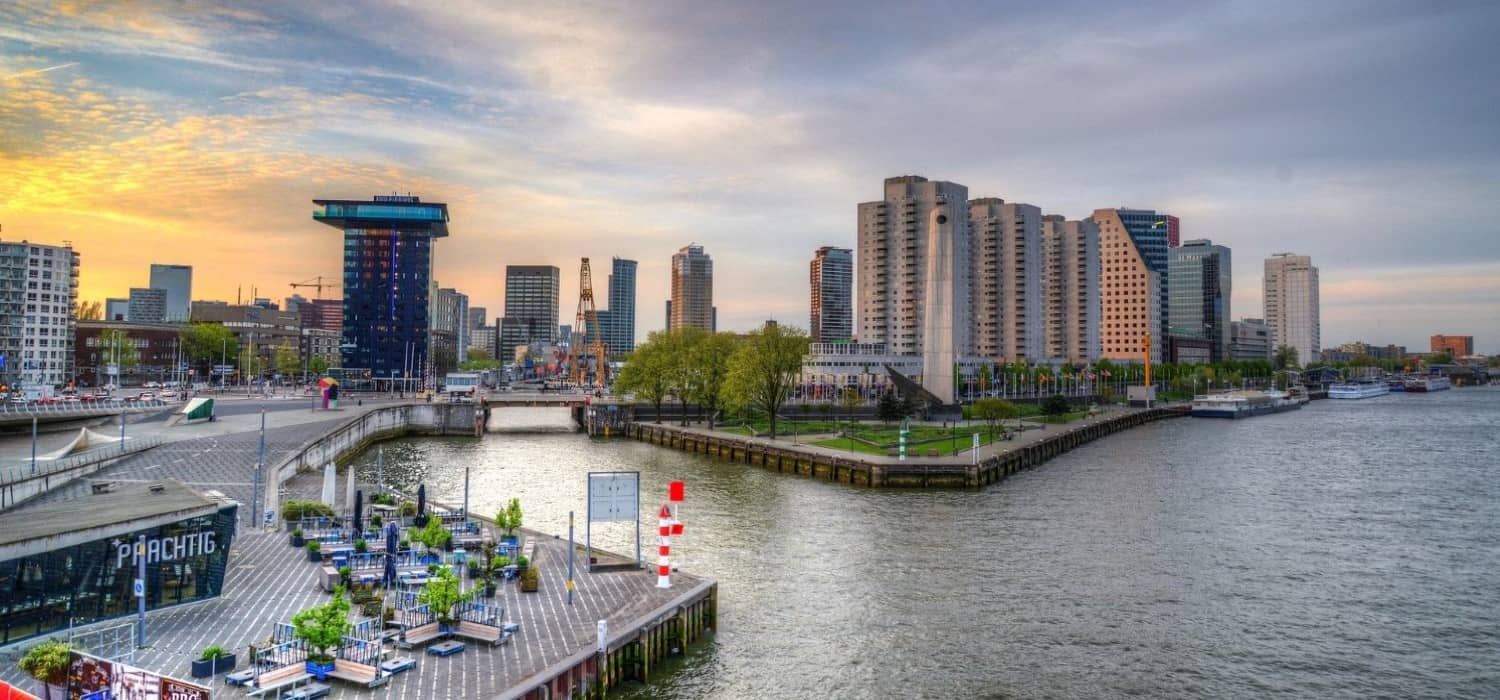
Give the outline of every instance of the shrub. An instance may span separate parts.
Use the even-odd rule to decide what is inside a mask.
[[[206,661],[220,659],[229,656],[228,651],[223,646],[215,644],[205,648],[200,655],[199,660]]]
[[[520,503],[518,498],[512,498],[505,507],[495,515],[495,526],[503,531],[507,537],[513,537],[516,530],[522,526],[522,512]]]
[[[539,587],[539,573],[537,568],[533,567],[528,567],[521,572],[520,577],[520,590],[523,592],[537,592]]]
[[[308,551],[312,552],[316,552],[320,551],[321,547],[321,542],[318,540],[310,540],[305,543],[305,545]]]
[[[289,521],[296,521],[308,517],[334,517],[335,513],[332,507],[320,502],[312,501],[287,501],[282,505],[281,514],[283,519]]]
[[[1041,403],[1041,409],[1044,415],[1053,416],[1059,416],[1068,413],[1071,409],[1071,405],[1067,398],[1059,395],[1053,395],[1044,399]]]
[[[382,527],[383,523],[383,518],[379,514],[375,514],[371,516],[370,521],[370,525],[378,529]]]
[[[292,530],[292,536],[299,538],[303,537],[304,533],[302,529],[299,527]]]
[[[27,650],[18,663],[20,669],[38,681],[51,685],[61,685],[67,682],[67,674],[70,662],[71,645],[59,640],[49,640],[38,644]]]
[[[363,539],[357,539],[354,543],[354,547],[355,551],[359,553],[363,553],[367,552],[368,548],[367,542]]]
[[[400,504],[397,512],[399,516],[406,517],[415,517],[417,510],[415,502],[409,501],[405,501]]]

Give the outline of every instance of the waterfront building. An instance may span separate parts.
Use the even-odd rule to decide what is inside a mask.
[[[635,346],[636,322],[636,297],[637,261],[614,257],[608,281],[608,309],[599,312],[600,324],[608,352],[618,354],[632,352]]]
[[[1070,221],[1059,215],[1046,215],[1042,222],[1042,259],[1041,263],[1043,314],[1043,357],[1078,364],[1088,364],[1098,361],[1101,351],[1100,326],[1101,309],[1099,228],[1092,220]]]
[[[971,260],[968,294],[972,317],[972,353],[1004,362],[1038,360],[1044,356],[1045,336],[1042,260],[1042,215],[1039,208],[1030,204],[1008,203],[995,196],[968,201]]]
[[[716,331],[716,310],[713,303],[713,261],[700,245],[690,244],[673,255],[671,263],[671,297],[668,308],[668,330],[691,327],[711,331]]]
[[[129,293],[129,309],[127,313],[127,319],[138,323],[166,323],[167,296],[165,290],[152,288],[130,288]]]
[[[129,308],[129,298],[106,298],[104,306],[104,320],[120,321],[124,321],[128,320]]]
[[[36,391],[49,395],[52,387],[63,385],[72,380],[74,373],[75,311],[81,256],[68,245],[53,246],[22,241],[0,242],[0,355],[3,359],[3,382],[11,386],[34,387]]]
[[[85,387],[104,386],[114,378],[107,369],[113,363],[102,341],[102,335],[116,330],[126,335],[127,343],[136,349],[135,363],[119,366],[118,381],[123,386],[139,385],[149,381],[166,382],[182,378],[176,369],[180,356],[180,323],[143,323],[107,320],[83,320],[76,322],[73,359],[77,385]]]
[[[338,299],[316,299],[298,304],[296,311],[299,315],[304,326],[342,333],[343,323],[343,301]]]
[[[435,301],[433,319],[433,332],[442,331],[452,336],[452,343],[451,347],[455,354],[457,363],[464,361],[463,354],[469,346],[469,319],[468,296],[452,288],[439,288],[434,296]],[[439,356],[434,352],[434,358]]]
[[[1176,362],[1222,361],[1228,359],[1232,336],[1230,308],[1232,260],[1230,249],[1205,239],[1184,241],[1179,247],[1169,248],[1169,300],[1168,335],[1173,353],[1170,358]],[[1202,352],[1203,344],[1179,341],[1206,341],[1207,357]],[[1177,349],[1193,352],[1178,354]]]
[[[812,342],[825,342],[829,343],[848,342],[853,334],[852,288],[853,278],[853,255],[850,249],[825,246],[817,250],[810,264],[811,311],[809,328]]]
[[[1169,294],[1168,253],[1178,234],[1178,223],[1176,217],[1151,210],[1115,208],[1095,210],[1091,218],[1099,227],[1101,244],[1101,334],[1102,356],[1107,359],[1139,362],[1144,356],[1148,333],[1153,339],[1150,344],[1152,361],[1159,362],[1166,356],[1163,349],[1166,344]]]
[[[99,621],[136,615],[138,602],[132,590],[141,567],[135,544],[144,536],[145,603],[147,611],[213,599],[221,594],[236,526],[237,506],[233,501],[211,498],[174,480],[142,483],[99,482],[91,494],[63,500],[39,499],[0,514],[0,590],[4,590],[5,614],[0,615],[0,647],[30,638],[67,631],[77,620]]]
[[[1432,335],[1430,339],[1430,352],[1447,352],[1453,360],[1474,355],[1474,340],[1472,336]]]
[[[372,200],[313,200],[324,209],[313,214],[315,220],[342,230],[344,239],[343,309],[341,367],[368,371],[374,383],[417,380],[421,385],[435,385],[431,377],[423,376],[430,362],[430,285],[433,269],[433,245],[437,239],[447,237],[449,216],[446,203],[422,203],[419,197],[408,195],[375,196]]]
[[[1264,319],[1252,318],[1246,318],[1231,323],[1230,359],[1239,361],[1246,360],[1270,360],[1272,353],[1270,342],[1270,329]]]
[[[1287,345],[1296,349],[1299,363],[1305,365],[1317,362],[1319,358],[1320,342],[1320,310],[1318,268],[1312,265],[1309,257],[1280,252],[1264,261],[1264,300],[1265,319],[1271,330],[1270,342],[1273,354],[1278,346]]]
[[[506,269],[504,315],[500,329],[501,355],[507,356],[518,346],[540,343],[550,345],[557,344],[559,310],[560,272],[556,266],[534,265],[508,265]]]
[[[192,267],[188,265],[154,263],[150,265],[149,288],[163,290],[165,294],[163,320],[167,322],[184,322],[190,320],[192,280]]]

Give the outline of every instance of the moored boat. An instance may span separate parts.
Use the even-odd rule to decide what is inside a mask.
[[[1392,390],[1388,384],[1381,382],[1343,382],[1330,385],[1327,396],[1331,399],[1364,399],[1388,394]]]
[[[1302,403],[1283,392],[1275,391],[1246,391],[1221,394],[1214,394],[1195,397],[1189,414],[1196,417],[1225,418],[1241,418],[1298,409],[1302,408]]]
[[[1422,393],[1446,390],[1451,388],[1451,381],[1448,377],[1439,375],[1430,375],[1410,378],[1404,382],[1404,391],[1409,392],[1417,392]]]

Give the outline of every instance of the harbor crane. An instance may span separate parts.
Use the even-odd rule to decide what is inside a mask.
[[[606,384],[608,371],[607,352],[593,296],[589,258],[585,257],[581,262],[579,303],[569,355],[571,367],[570,378],[574,385],[589,386],[588,356],[592,355],[595,362],[592,385],[601,388]]]
[[[341,283],[330,277],[318,276],[313,279],[299,283],[295,282],[290,284],[293,289],[304,288],[316,288],[316,298],[322,298],[324,286],[335,290],[341,287]]]

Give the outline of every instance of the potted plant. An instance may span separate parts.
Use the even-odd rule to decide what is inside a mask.
[[[340,578],[341,585],[347,588],[350,582],[351,570],[349,566],[343,566],[338,568],[338,574]]]
[[[291,620],[296,638],[304,641],[311,650],[306,662],[306,671],[319,680],[326,680],[327,674],[334,669],[334,658],[328,651],[339,646],[352,627],[348,620],[351,605],[341,586],[335,588],[332,599],[326,603],[299,611]]]
[[[520,503],[518,498],[512,498],[505,507],[498,512],[494,519],[496,527],[502,530],[505,534],[503,540],[513,545],[517,543],[516,531],[522,526],[522,512]]]
[[[362,538],[355,540],[354,547],[355,552],[363,554],[367,552],[368,548],[368,544],[366,540]]]
[[[519,554],[516,559],[516,565],[519,572],[523,572],[529,570],[529,559]]]
[[[305,544],[308,554],[308,560],[311,562],[321,562],[321,542],[317,540],[308,540]]]
[[[67,673],[69,669],[71,646],[59,640],[48,640],[31,647],[21,658],[18,663],[20,669],[44,685],[44,694],[50,698],[52,686],[61,686],[63,696],[66,696]]]
[[[415,517],[416,513],[416,503],[412,501],[403,501],[398,507],[397,514],[401,517]]]
[[[297,527],[291,532],[290,541],[291,546],[296,547],[303,547],[305,543],[303,530],[299,527]]]
[[[539,573],[536,567],[527,567],[520,572],[520,578],[519,587],[521,592],[534,593],[538,591],[539,587]]]
[[[441,629],[444,633],[451,631],[451,627],[455,621],[452,608],[459,603],[467,601],[472,597],[472,592],[461,591],[459,581],[449,566],[441,566],[433,578],[426,583],[418,595],[418,601],[425,605],[436,614]]]
[[[493,572],[492,570],[486,569],[483,574],[483,596],[486,598],[492,598],[496,592],[496,584]]]
[[[398,547],[398,551],[410,551],[411,547],[411,540],[403,538],[399,540]]]
[[[383,526],[383,517],[379,514],[373,514],[370,519],[370,525],[378,530]]]
[[[233,670],[236,664],[236,657],[219,645],[212,645],[205,648],[199,658],[191,662],[191,677],[196,678],[204,678],[211,677],[220,673]]]

